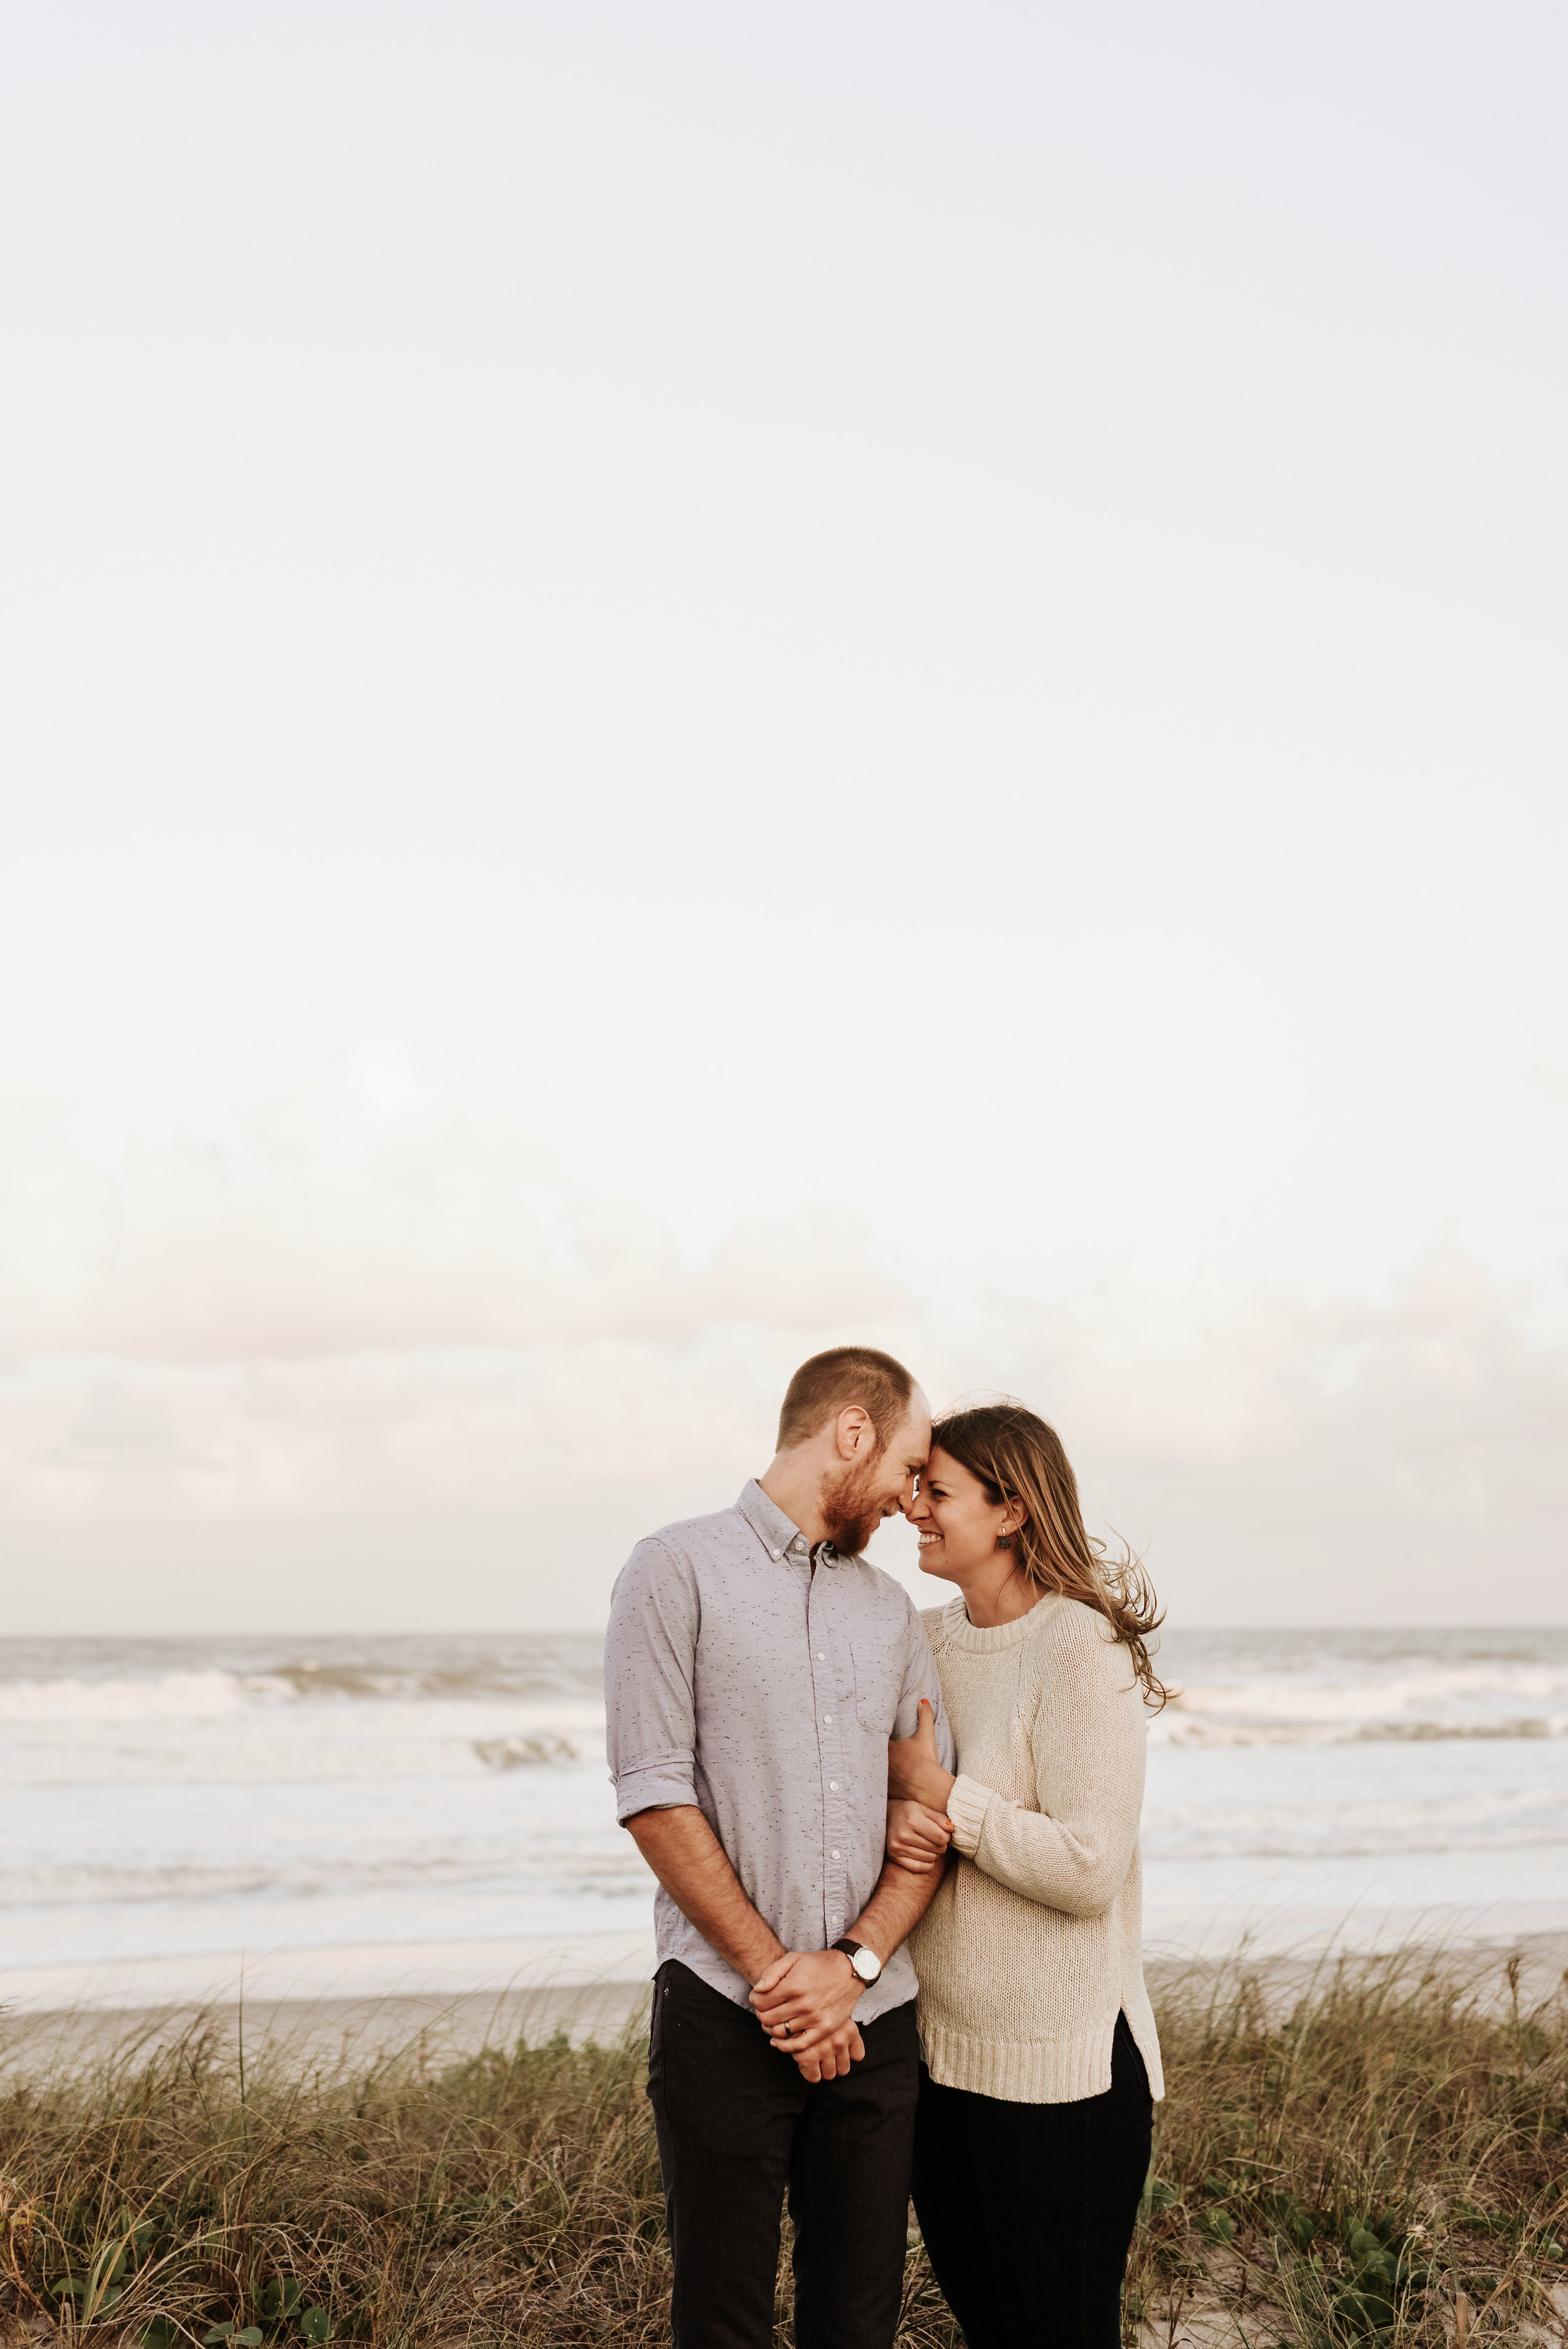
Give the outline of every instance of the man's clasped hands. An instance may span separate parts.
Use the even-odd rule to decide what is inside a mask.
[[[852,2013],[865,1987],[843,1951],[830,1949],[820,1951],[785,1951],[754,1982],[750,2001],[773,2045],[791,2056],[809,2083],[843,2075],[866,2052]],[[908,1738],[889,1740],[887,1859],[913,1875],[925,1875],[945,1862],[954,1829],[944,1811],[954,1777],[941,1765],[936,1744],[934,1713],[928,1701],[921,1699],[917,1731]],[[878,1951],[884,1963],[892,1951]]]

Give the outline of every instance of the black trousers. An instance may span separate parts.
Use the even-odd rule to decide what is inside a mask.
[[[913,2192],[932,2268],[971,2349],[1120,2349],[1119,2300],[1126,2260],[1150,2156],[1152,2106],[1146,2069],[1124,2015],[1119,2015],[1113,2043],[1111,2088],[1101,2095],[1054,2106],[1011,2103],[936,2084],[922,2065]]]
[[[913,2001],[861,2027],[866,2054],[846,2076],[810,2085],[790,2058],[772,2048],[756,2018],[674,1960],[657,1970],[651,2032],[648,2095],[653,2105],[675,2270],[672,2318],[675,2349],[771,2349],[781,2209],[786,2194],[794,2228],[795,2337],[799,2349],[892,2349],[901,2306],[919,2066]]]

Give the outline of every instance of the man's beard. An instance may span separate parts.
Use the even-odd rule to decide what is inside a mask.
[[[860,1464],[850,1464],[822,1483],[819,1503],[826,1529],[826,1538],[841,1556],[856,1556],[867,1547],[882,1517],[882,1503],[872,1495],[881,1462],[880,1457]]]

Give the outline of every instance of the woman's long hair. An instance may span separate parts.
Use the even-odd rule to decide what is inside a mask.
[[[1128,1648],[1147,1702],[1158,1711],[1172,1695],[1155,1674],[1149,1641],[1164,1618],[1140,1561],[1125,1545],[1120,1558],[1108,1558],[1104,1545],[1086,1533],[1075,1475],[1056,1431],[1017,1401],[1011,1399],[950,1412],[934,1427],[933,1444],[955,1459],[982,1483],[993,1506],[1011,1502],[1026,1512],[1024,1523],[1012,1537],[1016,1569],[1042,1590],[1060,1593],[1097,1610],[1112,1625],[1117,1640]]]

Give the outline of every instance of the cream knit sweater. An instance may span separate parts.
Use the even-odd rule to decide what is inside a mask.
[[[1053,2104],[1094,2096],[1110,2088],[1112,2040],[1119,2010],[1125,2012],[1157,2099],[1164,2095],[1159,2045],[1142,1974],[1139,1830],[1145,1770],[1146,1717],[1129,1652],[1094,1609],[1053,1593],[1019,1619],[988,1630],[971,1625],[961,1596],[923,1615],[954,1733],[959,1774],[947,1804],[958,1854],[910,1943],[919,1979],[918,2019],[924,2059],[936,2081],[1006,2101]]]

